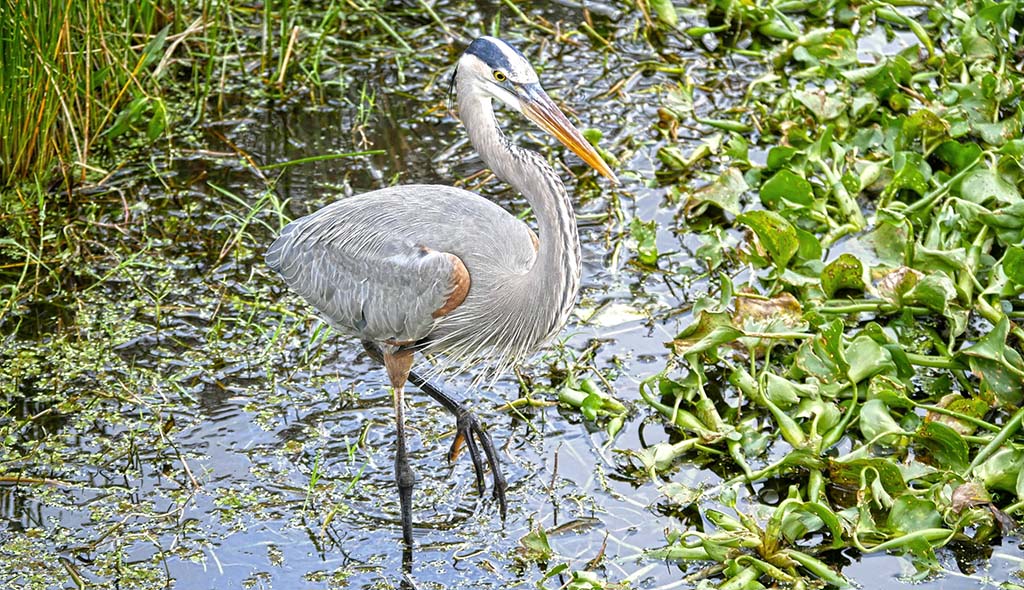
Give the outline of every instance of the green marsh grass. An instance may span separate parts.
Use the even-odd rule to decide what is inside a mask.
[[[84,180],[90,170],[101,171],[89,164],[91,155],[114,131],[129,124],[132,113],[140,117],[147,109],[153,117],[159,110],[159,89],[147,75],[159,63],[171,24],[169,15],[176,13],[174,3],[154,0],[134,1],[67,0],[50,3],[27,0],[4,0],[0,5],[0,53],[5,57],[0,64],[0,128],[3,134],[0,144],[0,186],[7,186],[20,179],[35,176],[49,177],[56,162],[67,181]],[[120,108],[137,101],[137,106],[126,114]],[[158,120],[151,132],[161,131]]]

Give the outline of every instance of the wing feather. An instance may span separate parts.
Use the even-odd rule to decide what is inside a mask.
[[[485,359],[504,329],[498,320],[514,323],[520,320],[507,320],[507,299],[514,294],[522,276],[533,266],[537,255],[537,236],[522,222],[496,204],[466,190],[440,185],[402,185],[346,198],[287,225],[265,255],[268,265],[279,272],[291,289],[305,298],[336,328],[368,340],[397,343],[416,342],[432,354],[454,355],[452,363],[468,362],[469,357]]]
[[[336,204],[289,224],[267,251],[266,260],[269,266],[279,272],[290,288],[308,301],[335,327],[369,340],[400,343],[417,341],[428,335],[436,322],[435,313],[445,307],[464,279],[465,267],[459,258],[449,253],[435,250],[386,224],[386,219],[375,219],[368,213],[375,203],[350,199]]]

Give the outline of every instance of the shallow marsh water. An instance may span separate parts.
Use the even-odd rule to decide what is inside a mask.
[[[314,108],[302,96],[274,102],[242,98],[211,106],[204,131],[117,175],[113,191],[95,198],[107,239],[82,243],[82,259],[94,265],[92,277],[68,277],[65,295],[23,313],[3,358],[13,394],[26,401],[6,418],[16,424],[4,454],[33,482],[0,487],[3,520],[2,582],[11,587],[69,587],[78,582],[121,588],[392,588],[401,585],[401,550],[392,468],[393,421],[383,371],[368,361],[357,342],[329,332],[262,262],[262,250],[285,219],[301,216],[343,195],[401,182],[448,182],[471,175],[480,165],[457,123],[444,109],[448,67],[457,53],[438,39],[417,60],[382,52],[379,61],[347,64],[335,97]],[[639,588],[685,588],[679,566],[640,559],[641,550],[664,545],[664,523],[689,516],[663,513],[657,488],[634,477],[620,450],[645,447],[671,437],[638,405],[614,441],[578,413],[553,406],[494,411],[531,390],[535,399],[554,400],[552,389],[569,367],[599,372],[617,398],[637,402],[637,382],[666,366],[666,344],[687,322],[687,304],[708,287],[690,272],[692,236],[669,232],[678,213],[663,189],[645,186],[655,169],[656,136],[651,129],[667,78],[646,67],[652,50],[638,40],[632,53],[600,53],[583,37],[572,47],[534,44],[528,26],[507,16],[501,31],[533,60],[548,91],[578,115],[581,126],[602,129],[605,145],[623,158],[620,189],[563,174],[577,195],[584,255],[583,292],[578,311],[557,344],[491,388],[467,390],[468,376],[456,376],[448,385],[474,403],[501,449],[509,487],[509,518],[503,525],[492,503],[478,500],[467,458],[450,468],[445,459],[453,422],[441,408],[414,393],[410,397],[411,458],[420,478],[414,494],[417,544],[413,577],[419,588],[530,588],[543,579],[547,568],[519,555],[520,540],[538,525],[547,529],[557,559],[579,569],[603,554],[603,575]],[[665,48],[706,90],[696,97],[699,112],[715,113],[732,105],[759,70],[755,63],[672,45]],[[887,586],[911,567],[898,557],[837,555],[831,557],[854,581]],[[628,227],[632,217],[658,220],[662,270],[653,273],[629,262]],[[460,4],[441,11],[449,25],[472,37],[499,8]],[[267,164],[318,154],[370,149],[385,153],[257,172],[245,159]],[[1020,569],[1020,552],[1011,539],[995,552],[988,574],[995,584]],[[505,117],[519,139],[579,172],[583,169],[514,117]],[[517,212],[524,206],[502,183],[474,178],[467,183]],[[579,8],[535,2],[532,13],[555,23],[580,21]],[[693,486],[720,482],[712,466],[683,465],[672,477]],[[977,579],[959,579],[952,573],[929,583],[934,588],[977,588]],[[957,556],[945,550],[941,559],[955,573]],[[633,16],[620,15],[619,27],[640,27]]]

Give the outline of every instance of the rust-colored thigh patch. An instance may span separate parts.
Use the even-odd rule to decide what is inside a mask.
[[[452,263],[452,272],[449,280],[451,289],[449,294],[443,305],[432,313],[432,318],[439,318],[449,313],[464,302],[469,290],[471,281],[468,270],[460,258],[450,253],[446,253]]]

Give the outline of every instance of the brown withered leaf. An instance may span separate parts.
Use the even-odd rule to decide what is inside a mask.
[[[959,513],[968,508],[987,504],[991,502],[991,498],[982,483],[970,481],[960,485],[953,491],[950,505],[954,512]]]
[[[802,308],[798,300],[791,293],[784,292],[771,298],[766,298],[738,292],[735,297],[735,310],[733,314],[733,325],[739,326],[760,325],[767,325],[779,321],[790,327],[802,324]]]
[[[970,417],[981,418],[989,409],[989,404],[983,400],[976,398],[966,398],[957,393],[951,393],[942,397],[935,405]],[[972,435],[978,427],[973,424],[953,416],[929,410],[924,419],[925,422],[939,422],[948,426],[961,435]]]
[[[878,296],[897,304],[902,300],[903,295],[915,286],[919,280],[926,275],[914,269],[905,266],[901,266],[886,273],[877,281],[875,286]]]

